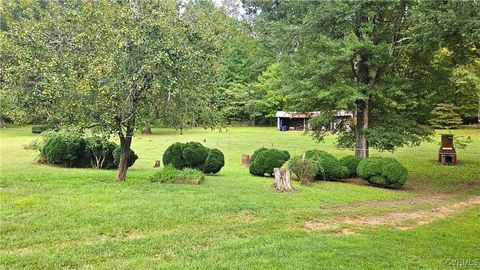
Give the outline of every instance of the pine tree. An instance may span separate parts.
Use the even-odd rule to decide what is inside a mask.
[[[462,125],[462,120],[459,114],[454,110],[458,109],[452,104],[439,103],[436,108],[431,111],[431,114],[435,117],[429,121],[432,127],[439,129],[448,128],[446,129],[458,128],[461,123]]]

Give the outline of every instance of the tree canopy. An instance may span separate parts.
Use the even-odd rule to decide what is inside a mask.
[[[470,122],[480,116],[479,68],[480,5],[479,1],[292,1],[224,0],[221,6],[209,0],[187,1],[168,0],[164,1],[57,1],[19,0],[2,3],[0,21],[0,120],[9,119],[19,123],[44,122],[61,127],[118,136],[122,147],[121,164],[125,164],[135,129],[155,125],[163,125],[182,129],[193,126],[211,126],[238,121],[259,124],[272,124],[276,110],[322,111],[323,115],[311,121],[315,138],[321,141],[326,133],[325,128],[339,110],[353,111],[354,118],[332,131],[338,135],[338,145],[354,149],[357,156],[367,157],[369,148],[392,151],[406,145],[417,145],[428,138],[433,132],[430,126],[437,104],[451,104],[464,121]],[[120,165],[118,179],[124,180],[127,167]]]
[[[48,2],[32,1],[7,2],[2,12],[5,18],[2,27],[2,93],[9,97],[10,106],[17,107],[19,116],[38,114],[43,114],[49,122],[78,129],[93,128],[98,132],[119,135],[122,151],[118,179],[124,181],[127,169],[126,164],[134,130],[139,124],[152,122],[159,118],[179,126],[195,123],[207,125],[215,121],[213,106],[210,102],[212,85],[211,79],[216,71],[214,64],[221,47],[222,24],[217,22],[223,19],[224,13],[207,2],[189,3],[181,5],[174,1],[112,1]]]

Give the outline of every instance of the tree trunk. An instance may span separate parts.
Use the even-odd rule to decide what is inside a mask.
[[[117,179],[119,181],[125,181],[126,176],[128,168],[128,161],[131,143],[132,137],[133,136],[129,135],[123,136],[119,135],[120,141],[120,147],[121,149],[119,166],[118,170]]]
[[[5,128],[6,126],[5,122],[2,117],[1,119],[0,117],[0,128]]]
[[[144,127],[146,128],[144,128],[142,133],[145,134],[151,135],[152,133],[151,127],[148,125],[146,126]]]
[[[355,136],[355,155],[362,158],[368,158],[369,156],[368,142],[366,136],[363,131],[366,128],[368,128],[369,122],[369,100],[365,101],[357,101],[356,125]]]
[[[478,94],[478,107],[477,118],[478,126],[480,129],[480,91]]]
[[[272,186],[272,187],[281,192],[286,192],[297,191],[292,186],[290,178],[290,172],[288,169],[282,168],[274,168],[275,182]]]

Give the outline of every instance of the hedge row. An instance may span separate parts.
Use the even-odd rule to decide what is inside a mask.
[[[51,130],[56,130],[56,127],[52,125],[34,125],[36,126],[32,126],[32,133],[36,134],[40,134],[46,131]]]
[[[165,166],[170,165],[177,169],[189,168],[196,169],[205,173],[215,173],[219,172],[225,163],[223,154],[220,150],[208,148],[199,143],[195,142],[181,143],[177,142],[167,148],[163,155],[163,162]]]
[[[289,163],[290,170],[302,181],[308,182],[309,179],[338,180],[344,178],[358,176],[375,186],[398,188],[404,185],[408,177],[408,173],[405,167],[399,162],[392,158],[373,157],[364,159],[353,156],[347,156],[337,161],[333,156],[323,151],[317,150],[306,151],[303,163],[300,156],[293,158]],[[313,176],[316,167],[317,169],[315,176]]]
[[[55,164],[70,167],[84,168],[91,167],[102,169],[109,169],[118,168],[120,160],[120,146],[101,137],[90,137],[86,138],[80,135],[63,133],[55,133],[54,135],[50,134],[44,145],[40,150],[41,154],[43,160],[50,164]],[[128,164],[129,167],[133,165],[138,158],[134,151],[130,149]]]

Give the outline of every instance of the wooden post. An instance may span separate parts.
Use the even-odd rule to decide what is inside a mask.
[[[151,135],[152,133],[151,127],[147,125],[148,126],[145,126],[142,133],[144,134],[148,134]]]
[[[283,192],[292,192],[297,190],[292,187],[290,176],[290,172],[288,169],[282,168],[274,168],[275,182],[272,186],[274,188],[278,191]]]
[[[242,160],[241,165],[245,167],[248,167],[249,165],[249,160],[250,156],[246,154],[242,154]]]

